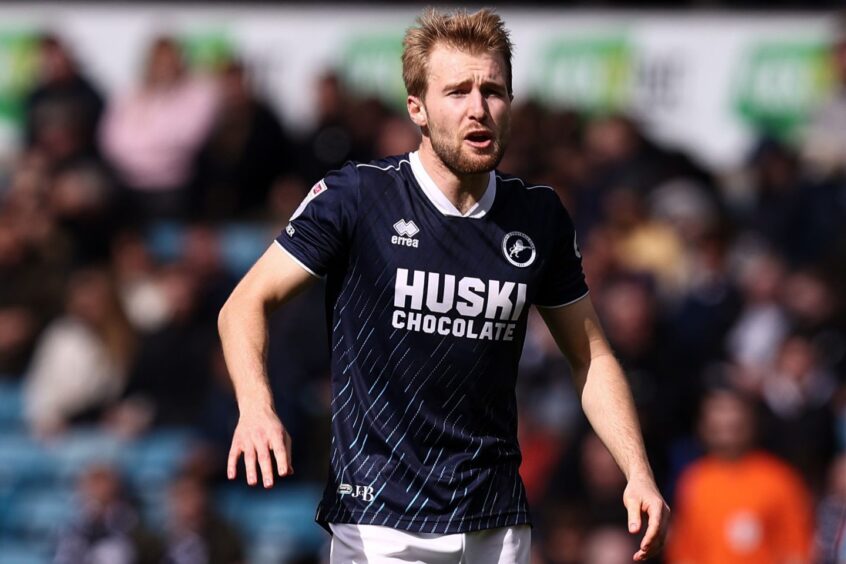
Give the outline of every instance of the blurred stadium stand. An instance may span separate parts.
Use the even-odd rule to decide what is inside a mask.
[[[167,517],[167,486],[176,474],[194,437],[192,432],[182,429],[159,430],[134,440],[124,440],[97,429],[75,429],[62,437],[60,442],[46,445],[31,438],[24,428],[19,385],[5,380],[2,386],[2,423],[0,427],[0,552],[3,564],[33,564],[51,561],[59,533],[79,509],[80,500],[73,490],[81,472],[95,464],[107,464],[116,468],[126,477],[128,487],[138,498],[145,520],[161,533]],[[317,485],[287,484],[270,492],[249,490],[239,485],[220,487],[214,501],[224,517],[235,523],[247,542],[249,562],[268,564],[288,561],[318,552],[325,541],[323,532],[313,524],[313,515],[321,490]]]

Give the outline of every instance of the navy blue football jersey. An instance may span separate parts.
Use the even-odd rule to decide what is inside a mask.
[[[579,300],[587,293],[572,221],[552,188],[526,185],[522,180],[493,172],[483,197],[463,216],[440,191],[422,167],[417,152],[364,164],[349,163],[314,186],[276,242],[312,275],[327,278],[326,316],[330,332],[332,404],[331,475],[315,518],[321,523],[375,524],[418,532],[447,534],[529,523],[525,491],[518,472],[521,458],[517,437],[515,384],[530,305],[557,307]]]

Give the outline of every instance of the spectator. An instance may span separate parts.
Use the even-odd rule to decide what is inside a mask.
[[[642,194],[630,187],[621,186],[608,189],[603,200],[603,209],[606,225],[611,235],[617,262],[630,272],[647,274],[655,280],[660,293],[666,296],[676,296],[686,281],[687,269],[682,242],[676,232],[666,223],[655,220],[648,215]]]
[[[812,195],[812,188],[801,179],[798,158],[794,150],[774,140],[763,139],[753,151],[749,164],[749,168],[752,191],[748,209],[744,210],[743,224],[750,231],[780,251],[798,259],[809,250],[802,244],[807,237],[801,234],[801,229],[809,227],[808,220],[802,217],[802,213],[807,206],[802,202]]]
[[[220,345],[216,344],[211,349],[210,376],[211,381],[207,393],[202,401],[202,409],[199,426],[201,440],[190,473],[201,478],[211,480],[225,477],[226,461],[231,443],[231,430],[237,425],[239,414],[235,393],[225,363]],[[302,458],[298,458],[299,469],[307,467]],[[310,450],[316,450],[312,444]]]
[[[374,97],[368,97],[363,99],[353,98],[347,106],[347,113],[345,117],[346,129],[350,132],[352,142],[351,147],[350,159],[360,162],[367,162],[379,157],[375,152],[383,124],[388,122],[392,114],[382,101]]]
[[[126,384],[126,377],[135,349],[135,336],[126,318],[114,285],[107,271],[101,268],[91,268],[78,271],[70,279],[66,302],[65,314],[52,322],[41,337],[30,368],[26,376],[24,397],[26,415],[31,429],[36,436],[49,437],[61,432],[70,422],[96,419],[100,413],[119,397]]]
[[[546,498],[557,500],[572,509],[579,508],[576,512],[585,531],[600,526],[618,526],[626,523],[626,511],[620,504],[626,484],[625,477],[619,469],[610,453],[593,432],[587,432],[565,452],[560,466],[552,478]]]
[[[679,428],[684,420],[685,395],[687,390],[696,385],[695,375],[678,371],[670,350],[665,345],[669,337],[664,332],[661,320],[657,318],[659,310],[656,300],[648,280],[630,275],[616,280],[607,287],[599,309],[608,337],[629,379],[640,419],[647,448],[652,460],[662,461],[672,430]],[[656,474],[661,481],[663,464],[658,462]]]
[[[592,526],[603,525],[615,526],[626,523],[625,509],[619,506],[626,486],[626,478],[620,470],[607,448],[603,445],[595,434],[589,433],[581,444],[581,475],[584,486],[585,506],[589,508],[587,519]]]
[[[812,518],[810,497],[798,474],[786,464],[754,447],[756,423],[751,403],[738,393],[727,388],[709,392],[703,400],[700,422],[700,432],[707,454],[687,468],[680,478],[676,496],[674,527],[668,540],[667,557],[669,563],[760,564],[809,562],[812,538]]]
[[[583,564],[630,564],[632,556],[637,550],[638,546],[634,538],[624,529],[609,527],[604,527],[591,532],[585,541]]]
[[[770,418],[766,424],[768,442],[776,452],[798,469],[812,488],[818,492],[821,488],[831,456],[835,450],[834,419],[830,404],[837,385],[834,375],[823,366],[817,346],[803,335],[794,333],[785,340],[780,349],[773,372],[766,377],[763,383],[762,394]]]
[[[738,378],[735,384],[755,393],[759,393],[765,373],[774,363],[781,343],[790,330],[789,321],[778,299],[785,275],[784,265],[778,256],[764,252],[749,257],[741,267],[739,284],[741,289],[744,304],[739,316],[727,336],[727,347],[730,357],[738,367]]]
[[[833,462],[829,471],[827,492],[819,504],[817,515],[816,550],[816,561],[820,564],[836,564],[846,560],[846,455],[841,454]]]
[[[167,521],[166,540],[166,555],[162,564],[237,564],[245,562],[243,544],[237,532],[224,520],[219,516],[210,504],[209,493],[204,483],[196,478],[187,475],[176,478],[169,487],[169,517]]]
[[[158,275],[158,265],[145,245],[144,241],[139,232],[132,230],[126,230],[115,236],[112,242],[111,261],[122,302],[132,326],[140,334],[147,334],[163,326],[167,321],[170,314],[168,301]]]
[[[318,78],[315,89],[315,95],[317,110],[317,125],[306,137],[303,142],[301,156],[298,169],[301,175],[310,186],[320,178],[325,171],[340,167],[352,154],[352,137],[346,122],[348,111],[348,98],[339,75],[333,72],[327,72]]]
[[[303,476],[323,478],[328,470],[325,460],[329,452],[329,419],[327,415],[330,411],[329,368],[329,354],[327,328],[313,313],[325,310],[325,287],[321,284],[314,284],[279,308],[270,321],[269,330],[270,343],[267,354],[267,371],[271,386],[277,399],[277,409],[286,416],[286,429],[302,438],[292,445],[292,458],[297,460],[297,471],[293,478],[298,479]],[[297,395],[286,392],[293,389],[298,390]],[[231,445],[231,427],[228,438]]]
[[[407,117],[403,116],[392,115],[381,122],[374,152],[375,154],[386,155],[394,155],[412,151],[419,145],[420,132]]]
[[[160,541],[147,530],[136,511],[128,501],[119,474],[109,466],[94,465],[83,472],[79,480],[78,488],[79,504],[72,523],[61,533],[53,562],[57,564],[160,564],[164,555]]]
[[[518,438],[523,459],[520,468],[520,472],[530,504],[541,502],[551,488],[552,474],[559,465],[562,457],[572,445],[583,421],[577,393],[570,379],[571,373],[566,359],[561,353],[536,311],[529,314],[526,341],[521,359],[517,383],[518,411]]]
[[[274,182],[291,170],[296,159],[293,145],[272,108],[251,89],[247,72],[241,62],[230,62],[219,73],[221,93],[220,108],[209,138],[200,152],[197,166],[195,212],[208,219],[265,218],[268,194]]]
[[[25,234],[11,214],[0,209],[0,376],[21,376],[29,363],[38,335],[51,317],[61,309],[63,272],[61,266],[39,252],[25,239]]]
[[[687,374],[699,377],[686,379],[687,383],[676,389],[683,395],[675,400],[685,404],[680,407],[684,414],[684,433],[692,430],[695,408],[701,396],[701,375],[707,366],[716,360],[725,358],[725,337],[734,324],[743,304],[738,290],[729,268],[728,254],[731,248],[730,236],[722,229],[716,229],[701,238],[691,252],[691,275],[688,288],[676,305],[669,313],[668,334],[673,335],[673,358],[678,362],[684,361]]]
[[[545,524],[540,557],[548,564],[581,564],[584,552],[584,545],[588,527],[583,517],[584,508],[576,505],[551,506],[543,520]]]
[[[623,116],[616,115],[599,118],[587,122],[583,136],[583,144],[585,156],[585,169],[577,198],[579,215],[578,221],[582,227],[579,231],[583,237],[587,236],[592,228],[603,221],[603,202],[609,190],[621,187],[629,187],[638,191],[651,185],[654,180],[656,160],[651,147],[633,121]]]
[[[217,93],[212,82],[193,75],[186,67],[181,49],[176,40],[169,37],[159,37],[151,44],[142,81],[138,88],[120,97],[108,107],[101,130],[101,143],[104,154],[115,169],[122,184],[126,187],[127,211],[131,219],[140,218],[179,217],[188,210],[188,186],[191,179],[194,160],[212,125],[217,105]]]
[[[842,292],[838,292],[834,274],[819,265],[804,268],[793,272],[789,275],[783,287],[782,302],[794,326],[812,339],[818,346],[822,364],[833,371],[846,375],[846,316],[844,310]]]
[[[169,318],[165,324],[141,339],[136,360],[133,366],[123,399],[109,415],[110,424],[119,435],[135,436],[146,431],[153,426],[193,426],[198,424],[203,410],[203,402],[212,380],[210,363],[212,358],[213,328],[197,319],[199,288],[195,275],[183,264],[175,263],[162,269],[160,283],[168,304]]]
[[[196,223],[186,227],[183,240],[182,262],[196,282],[198,294],[195,299],[197,303],[195,314],[200,322],[213,327],[216,322],[218,313],[237,282],[226,269],[222,258],[218,233],[211,226],[201,223]]]
[[[812,116],[806,130],[802,150],[803,156],[810,169],[822,174],[843,172],[846,165],[846,21],[841,21],[837,34],[830,48],[830,56],[833,72],[837,82],[834,90],[826,101],[818,107]]]
[[[291,216],[300,204],[312,185],[308,185],[299,174],[291,174],[282,177],[274,184],[269,194],[267,205],[268,209],[268,221],[275,225],[282,225],[286,224]]]
[[[114,216],[114,204],[115,196],[111,180],[102,168],[93,161],[78,161],[57,168],[54,172],[45,204],[46,210],[51,216],[57,231],[61,237],[67,240],[73,260],[77,263],[99,262],[108,259],[110,244],[116,224]]]
[[[25,101],[25,133],[27,146],[43,154],[52,165],[59,165],[81,157],[90,157],[96,154],[95,136],[103,108],[103,101],[99,92],[81,72],[77,63],[65,44],[55,35],[48,34],[40,37],[38,53],[39,75],[35,88],[27,94]]]

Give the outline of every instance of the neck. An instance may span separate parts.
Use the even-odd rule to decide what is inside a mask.
[[[435,152],[428,140],[424,138],[418,150],[421,163],[438,188],[457,209],[463,214],[479,201],[484,194],[488,185],[490,173],[486,172],[462,175],[456,173],[449,169]]]

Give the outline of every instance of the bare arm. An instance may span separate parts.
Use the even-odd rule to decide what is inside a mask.
[[[558,308],[538,308],[560,349],[570,362],[576,387],[580,393],[585,414],[599,437],[609,450],[625,475],[628,483],[623,500],[629,515],[629,530],[633,533],[641,530],[641,514],[645,512],[649,517],[647,530],[639,550],[634,556],[634,560],[644,560],[659,552],[664,539],[669,509],[658,491],[646,455],[641,432],[628,383],[603,333],[589,296],[569,305]]]
[[[227,466],[228,479],[235,479],[237,460],[243,452],[248,484],[257,484],[256,460],[259,464],[265,488],[274,485],[270,451],[275,455],[280,477],[292,473],[290,457],[290,438],[276,415],[265,366],[268,318],[272,311],[302,288],[314,278],[274,242],[259,259],[233,291],[219,314],[218,326],[227,367],[234,385],[240,413],[239,421],[234,434]]]

